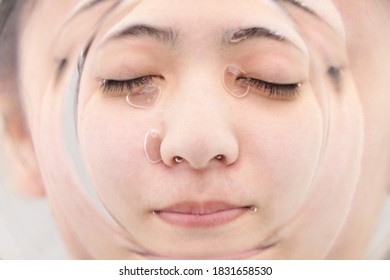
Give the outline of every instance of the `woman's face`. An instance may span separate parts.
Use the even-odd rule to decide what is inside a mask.
[[[21,53],[25,65],[21,72],[24,85],[31,84],[24,95],[33,138],[47,193],[69,246],[76,257],[119,258],[168,258],[201,259],[217,258],[288,259],[358,257],[364,248],[350,254],[338,249],[362,242],[366,234],[344,239],[355,232],[354,223],[360,219],[363,227],[372,223],[384,189],[382,181],[369,190],[377,200],[353,203],[368,191],[359,183],[371,162],[365,159],[366,150],[377,153],[376,146],[382,135],[366,144],[365,107],[349,50],[349,28],[345,30],[338,9],[329,1],[306,1],[304,6],[295,1],[228,1],[222,5],[219,1],[145,1],[103,1],[63,16],[50,19],[56,40],[41,37],[36,46],[25,43],[34,39],[34,16],[59,8],[40,1],[23,35]],[[70,94],[76,94],[75,117],[80,156],[89,181],[108,217],[97,208],[78,177],[74,163],[65,152],[70,137],[63,128],[65,117],[73,113],[65,106]],[[32,80],[30,67],[38,61],[42,59],[42,79]],[[42,50],[43,44],[55,60],[34,51]],[[363,220],[355,210],[356,206],[359,211],[373,213]],[[77,63],[81,73],[74,79]],[[70,11],[76,3],[61,8]],[[76,79],[73,93],[69,87]]]

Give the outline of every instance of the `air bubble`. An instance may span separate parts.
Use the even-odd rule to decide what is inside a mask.
[[[154,84],[149,84],[145,86],[135,90],[132,90],[126,97],[126,101],[129,105],[137,108],[146,109],[152,108],[157,102],[161,94],[161,88],[158,86]]]
[[[144,149],[146,156],[147,160],[151,163],[157,163],[161,161],[162,160],[160,150],[162,140],[157,130],[152,129],[152,130],[147,133],[145,137],[144,145]]]
[[[235,65],[230,65],[225,68],[223,75],[223,83],[226,90],[234,96],[239,98],[244,97],[249,93],[250,86],[247,82],[244,77],[246,77],[245,73],[237,66]]]

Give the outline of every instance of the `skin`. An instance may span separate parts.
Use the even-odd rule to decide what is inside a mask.
[[[190,3],[171,0],[168,6],[166,1],[149,1],[131,2],[115,8],[102,22],[85,59],[77,108],[77,127],[82,158],[93,188],[100,200],[95,205],[74,170],[73,163],[66,153],[67,141],[59,124],[63,117],[66,89],[73,71],[73,67],[66,67],[59,80],[54,77],[59,65],[46,57],[68,56],[68,66],[77,64],[78,54],[86,43],[75,38],[86,38],[95,25],[91,23],[74,36],[65,31],[83,21],[82,13],[64,26],[78,1],[64,1],[54,4],[47,1],[39,1],[21,34],[21,81],[23,85],[22,97],[38,167],[31,173],[40,178],[70,252],[76,258],[178,258],[191,259],[224,258],[282,259],[363,258],[377,215],[387,192],[389,149],[386,105],[389,87],[385,81],[388,70],[382,61],[390,58],[388,39],[378,46],[375,41],[382,33],[387,20],[384,0],[366,8],[363,0],[352,9],[341,0],[319,8],[307,0],[308,6],[321,15],[321,20],[285,2],[283,7],[293,19],[283,16],[280,9],[266,1],[229,2],[221,7],[216,1]],[[184,201],[220,201],[224,201],[239,207],[255,206],[259,210],[255,213],[245,212],[231,222],[211,227],[185,227],[171,224],[152,213]],[[254,91],[244,98],[233,97],[224,87],[221,78],[226,65],[237,65],[252,77],[277,83],[302,83],[298,95],[286,98],[268,97],[266,90]],[[160,75],[154,81],[161,89],[161,96],[157,104],[149,110],[133,108],[125,102],[126,92],[105,92],[100,85],[104,79],[130,79],[146,74]],[[177,45],[168,45],[149,37],[130,38],[107,41],[108,37],[124,27],[139,22],[159,27],[171,27],[180,30]],[[218,46],[217,40],[226,27],[235,29],[249,26],[265,26],[278,32],[290,40],[292,44],[261,38],[246,40],[227,47]],[[161,137],[161,162],[153,164],[147,161],[143,147],[144,138],[149,129],[156,129]],[[86,17],[103,15],[112,5],[106,3],[87,11]],[[341,80],[336,80],[326,73],[331,65],[342,68]],[[41,16],[51,23],[51,32],[42,34]],[[354,16],[368,10],[374,16],[365,22]],[[185,159],[181,164],[175,164],[175,155]],[[358,40],[369,34],[373,40]],[[39,66],[37,78],[30,75]],[[340,18],[334,16],[333,9],[339,12]],[[104,204],[103,212],[97,205]],[[199,23],[208,27],[199,29]]]

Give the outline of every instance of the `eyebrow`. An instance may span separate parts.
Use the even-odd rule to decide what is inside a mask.
[[[228,46],[236,44],[248,40],[262,38],[270,39],[283,42],[290,42],[287,38],[277,32],[264,27],[248,27],[250,28],[245,28],[230,30],[229,29],[224,31],[220,39],[221,46]]]
[[[153,38],[162,43],[166,45],[173,46],[177,45],[179,36],[179,32],[176,31],[170,28],[165,28],[155,27],[150,25],[144,24],[137,24],[128,27],[109,37],[105,42],[117,39],[124,38]]]

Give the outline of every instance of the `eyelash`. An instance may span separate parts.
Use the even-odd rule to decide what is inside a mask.
[[[299,88],[301,87],[301,83],[284,84],[280,84],[267,82],[257,79],[246,77],[240,77],[236,80],[246,82],[250,86],[255,89],[264,91],[268,93],[269,98],[277,97],[285,99],[294,97],[299,95]],[[103,92],[120,95],[124,92],[125,88],[129,92],[136,87],[140,87],[148,85],[153,83],[155,78],[162,78],[161,76],[151,75],[144,76],[127,80],[103,80],[101,86]]]
[[[118,95],[122,94],[125,90],[129,92],[136,87],[140,87],[148,85],[153,83],[155,78],[162,78],[162,77],[154,75],[149,75],[145,76],[142,76],[137,78],[126,80],[109,80],[107,79],[102,81],[101,87],[103,90],[103,92],[110,93],[118,94]]]
[[[301,86],[301,83],[281,84],[274,83],[268,82],[261,80],[248,77],[240,77],[242,78],[237,78],[237,80],[245,81],[247,83],[253,88],[259,90],[266,91],[269,97],[270,98],[274,98],[274,97],[283,99],[292,98],[298,95],[299,95],[300,91],[299,90]]]

